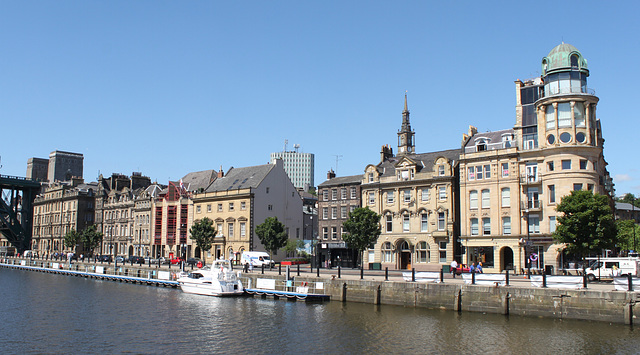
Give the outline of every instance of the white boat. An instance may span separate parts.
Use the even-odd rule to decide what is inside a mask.
[[[183,292],[211,296],[227,296],[240,295],[244,293],[244,289],[242,283],[239,279],[237,274],[233,271],[229,261],[227,260],[217,260],[210,266],[205,266],[196,270],[189,272],[187,276],[180,277],[177,280]]]

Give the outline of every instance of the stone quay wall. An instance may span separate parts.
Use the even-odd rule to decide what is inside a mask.
[[[351,279],[332,279],[296,276],[292,279],[294,284],[305,282],[310,284],[314,282],[324,282],[323,291],[334,301],[397,305],[408,307],[419,307],[448,310],[460,312],[483,312],[496,314],[597,321],[627,324],[640,324],[633,310],[639,297],[637,292],[622,291],[582,290],[503,286],[492,286],[446,283],[425,283],[394,281],[382,281]],[[252,279],[251,284],[255,285],[258,278],[286,281],[286,277],[277,275],[244,274],[241,276]]]

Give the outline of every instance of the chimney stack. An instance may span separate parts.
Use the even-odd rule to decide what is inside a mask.
[[[328,171],[327,176],[327,180],[329,180],[336,177],[335,173],[332,169]]]

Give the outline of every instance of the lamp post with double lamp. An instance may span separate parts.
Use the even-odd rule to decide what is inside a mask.
[[[529,214],[529,210],[527,207],[524,211],[525,224],[526,232],[526,242],[524,247],[525,251],[525,262],[527,269],[527,277],[530,277],[530,270],[531,266],[530,253],[531,244],[530,237]]]

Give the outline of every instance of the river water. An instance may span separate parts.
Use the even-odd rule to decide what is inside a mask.
[[[0,296],[2,300],[2,321],[0,325],[0,349],[3,354],[131,353],[136,354],[228,354],[361,353],[372,354],[406,353],[421,354],[481,354],[489,352],[503,354],[615,354],[640,353],[640,332],[628,326],[607,323],[518,317],[476,313],[467,313],[341,302],[309,303],[257,298],[221,298],[184,294],[178,289],[162,288],[0,268]]]

